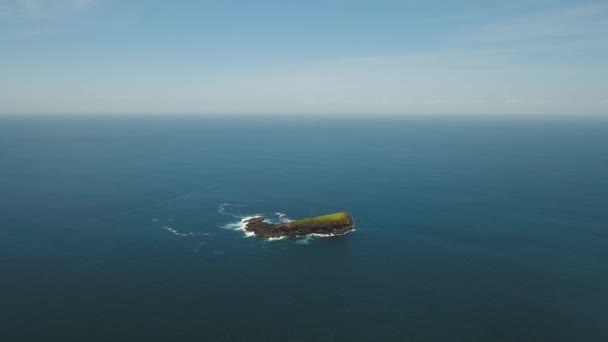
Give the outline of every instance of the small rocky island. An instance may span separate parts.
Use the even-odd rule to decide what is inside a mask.
[[[256,237],[271,238],[291,237],[295,238],[312,234],[327,236],[337,236],[346,234],[354,229],[354,221],[350,215],[344,212],[341,212],[332,214],[321,216],[307,218],[286,223],[274,224],[266,222],[264,217],[259,216],[243,221],[246,225],[245,230],[254,233]]]

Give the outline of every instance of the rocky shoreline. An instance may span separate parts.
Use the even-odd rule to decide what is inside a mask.
[[[256,237],[271,238],[289,237],[294,238],[313,234],[317,235],[334,236],[344,235],[354,229],[354,220],[346,213],[335,214],[311,218],[287,223],[275,224],[264,222],[265,218],[260,216],[249,219],[245,221],[246,226],[244,230],[254,233]]]

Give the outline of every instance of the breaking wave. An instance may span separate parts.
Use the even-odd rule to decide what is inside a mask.
[[[246,230],[246,221],[253,218],[260,217],[264,217],[266,222],[275,224],[280,223],[286,223],[294,220],[289,219],[285,213],[275,212],[274,215],[260,214],[248,214],[244,215],[235,213],[229,210],[232,208],[241,208],[245,207],[244,205],[229,203],[219,203],[218,214],[229,216],[238,219],[238,221],[229,222],[221,226],[220,228],[238,231],[242,231],[246,237],[253,237],[255,234]],[[283,237],[279,238],[268,238],[267,241],[273,241],[282,240]]]
[[[288,223],[293,221],[293,220],[288,218],[286,214],[278,212],[275,213],[275,214],[277,217],[277,221],[280,223]]]
[[[283,237],[278,237],[274,238],[274,237],[267,238],[267,241],[275,241],[282,240],[286,238],[285,236],[281,236]]]
[[[222,228],[227,229],[239,231],[242,231],[245,235],[245,237],[253,237],[255,234],[252,232],[246,231],[246,224],[245,222],[250,219],[253,218],[261,216],[262,215],[254,215],[252,216],[247,216],[240,219],[239,221],[235,222],[231,222],[221,226]]]

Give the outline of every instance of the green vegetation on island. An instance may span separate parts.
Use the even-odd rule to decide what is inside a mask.
[[[265,221],[264,217],[255,217],[245,221],[246,227],[246,231],[253,232],[256,236],[268,238],[291,237],[306,236],[304,235],[313,234],[329,236],[337,236],[346,234],[354,229],[354,221],[348,213],[344,212],[339,212],[333,214],[311,217],[286,223],[274,224]]]
[[[287,225],[291,228],[295,228],[305,226],[309,226],[324,225],[334,223],[347,224],[351,219],[349,215],[345,212],[339,212],[335,213],[326,215],[307,218],[290,222]]]

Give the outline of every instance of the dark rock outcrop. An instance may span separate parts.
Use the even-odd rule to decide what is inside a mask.
[[[256,236],[265,238],[296,237],[305,236],[311,234],[316,234],[330,236],[344,235],[354,229],[354,221],[347,213],[338,213],[329,215],[300,220],[287,223],[275,224],[269,223],[264,221],[264,217],[255,217],[245,221],[246,227],[246,231],[253,232]]]

